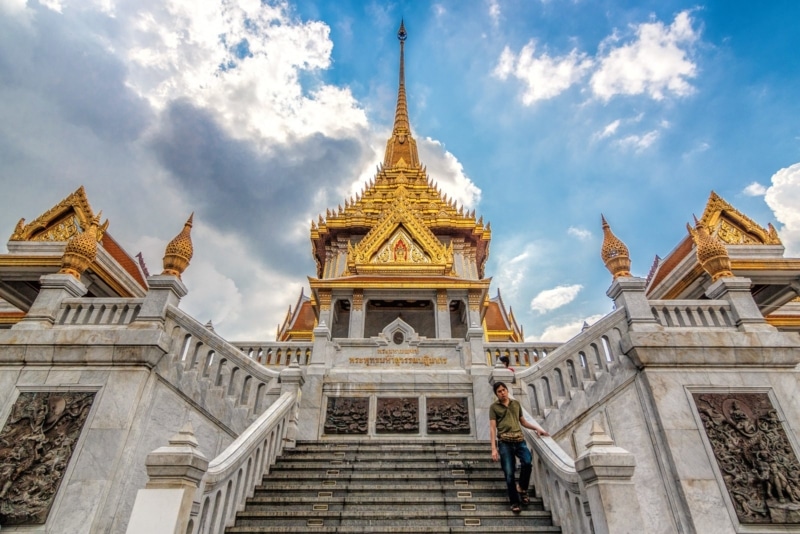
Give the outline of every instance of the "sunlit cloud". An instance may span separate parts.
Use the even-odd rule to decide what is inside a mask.
[[[742,192],[747,196],[764,196],[768,188],[758,182],[754,181],[745,187]]]
[[[587,240],[592,237],[592,232],[586,229],[572,226],[568,228],[567,233],[572,236],[577,238],[580,240]]]
[[[787,256],[796,257],[800,254],[800,209],[797,208],[800,204],[800,162],[779,170],[771,177],[771,184],[765,192],[765,201],[772,210],[778,220],[783,226],[778,229],[782,241],[785,247]]]
[[[535,296],[531,302],[531,310],[543,313],[559,308],[573,301],[577,296],[583,286],[578,284],[566,286],[567,285],[558,286],[554,288],[542,291]]]
[[[526,341],[533,342],[565,342],[572,338],[581,332],[583,327],[584,323],[591,325],[603,317],[605,315],[594,315],[560,324],[548,325],[539,336],[526,336]]]

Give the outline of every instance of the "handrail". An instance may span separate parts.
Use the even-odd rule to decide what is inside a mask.
[[[232,525],[237,512],[243,508],[247,498],[252,496],[263,476],[281,453],[291,417],[296,409],[298,395],[297,391],[286,391],[252,424],[219,455],[211,461],[198,490],[199,501],[195,503],[200,514],[192,531],[195,534],[215,534]]]
[[[727,328],[734,327],[731,302],[724,300],[651,300],[649,303],[654,317],[662,327],[671,328],[713,328],[718,327]]]
[[[286,367],[291,363],[292,359],[296,357],[298,364],[302,366],[307,365],[310,361],[313,348],[313,343],[304,341],[286,341],[282,342],[258,341],[235,341],[230,343],[248,357],[267,367]]]
[[[527,428],[523,428],[526,441],[533,455],[532,475],[536,496],[542,498],[545,508],[551,512],[554,524],[561,526],[563,531],[578,534],[590,534],[592,530],[584,509],[588,499],[584,492],[580,477],[576,470],[574,460],[550,437],[541,437]],[[523,408],[524,417],[532,419],[531,415]]]

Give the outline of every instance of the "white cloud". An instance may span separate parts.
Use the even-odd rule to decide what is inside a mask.
[[[581,319],[562,324],[551,325],[545,328],[541,335],[537,336],[532,336],[526,337],[526,341],[531,342],[565,342],[572,338],[581,332],[584,322],[592,324],[605,316],[603,315],[594,315]]]
[[[607,125],[602,131],[595,134],[595,139],[601,139],[609,137],[615,134],[619,127],[621,123],[621,119],[617,119]]]
[[[784,225],[779,230],[781,239],[785,247],[787,256],[796,257],[800,254],[800,209],[797,208],[800,204],[800,162],[781,169],[774,174],[771,179],[772,185],[766,190],[765,201],[774,213],[778,221]]]
[[[583,286],[579,284],[566,286],[564,285],[555,287],[555,288],[542,291],[535,296],[531,302],[531,310],[543,313],[556,309],[573,301],[581,290]]]
[[[586,240],[592,237],[592,232],[584,228],[581,228],[570,226],[567,231],[568,234],[577,238],[581,240]]]
[[[488,0],[488,12],[489,16],[492,20],[494,25],[498,25],[501,14],[501,9],[498,0]]]
[[[657,140],[660,135],[659,130],[654,130],[641,135],[630,135],[620,139],[615,142],[620,148],[633,150],[638,153],[643,151],[648,148]]]
[[[514,54],[507,45],[504,49],[493,74],[503,80],[512,75],[523,82],[525,86],[522,98],[524,104],[530,105],[538,101],[552,98],[560,94],[579,81],[588,71],[592,65],[592,61],[583,53],[573,50],[567,55],[558,57],[551,57],[546,53],[535,56],[536,43],[532,40],[520,50],[518,55]]]
[[[747,196],[763,196],[767,193],[767,188],[763,185],[756,181],[754,181],[747,186],[743,189],[743,193]]]
[[[692,28],[692,21],[688,11],[683,11],[677,15],[671,25],[667,27],[659,21],[640,24],[636,29],[636,40],[631,43],[617,47],[612,44],[617,42],[616,38],[608,38],[604,44],[609,50],[599,61],[599,68],[591,77],[590,84],[594,94],[606,101],[616,95],[631,95],[646,94],[656,100],[661,100],[669,93],[679,96],[689,95],[693,90],[687,79],[695,77],[697,72],[697,66],[690,58],[690,49],[700,35]]]

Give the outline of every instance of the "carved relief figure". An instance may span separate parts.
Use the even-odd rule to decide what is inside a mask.
[[[426,402],[427,406],[427,432],[433,434],[469,434],[471,429],[469,416],[468,401],[466,397],[456,398],[436,398],[428,397]]]
[[[324,425],[324,432],[327,434],[366,434],[368,429],[368,417],[369,399],[365,397],[330,397],[327,404],[326,417]]]
[[[415,433],[419,431],[419,398],[378,398],[377,404],[376,423],[376,433]]]
[[[800,463],[789,442],[778,415],[766,393],[733,393],[729,394],[695,393],[694,399],[739,521],[744,524],[800,524]]]
[[[26,392],[20,394],[5,425],[0,433],[0,525],[40,524],[44,523],[94,398],[94,393],[78,392]]]

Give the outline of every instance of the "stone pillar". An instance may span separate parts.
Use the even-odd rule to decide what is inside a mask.
[[[178,276],[168,275],[156,275],[148,277],[147,281],[149,288],[141,309],[134,323],[137,326],[159,326],[164,325],[166,310],[169,305],[178,306],[182,297],[184,297],[189,291]]]
[[[197,447],[198,443],[194,436],[191,424],[187,422],[177,435],[169,440],[169,445],[156,449],[147,456],[146,465],[149,480],[144,489],[138,491],[126,532],[130,534],[185,534],[189,523],[193,500],[202,479],[207,470],[209,462]]]
[[[283,446],[286,448],[294,448],[296,444],[298,429],[298,421],[299,407],[301,399],[301,388],[306,380],[295,356],[288,367],[283,369],[280,373],[281,395],[288,392],[294,392],[297,397],[291,413]]]
[[[365,319],[363,290],[359,289],[354,289],[351,306],[349,332],[349,337],[358,339],[364,337],[364,323]]]
[[[331,332],[325,321],[320,321],[318,325],[314,328],[313,333],[314,338],[311,359],[308,365],[315,366],[323,366],[327,364],[327,352],[329,344],[331,340]]]
[[[452,337],[450,319],[448,294],[447,296],[447,290],[441,289],[436,292],[437,326],[437,338],[442,339],[448,339]]]
[[[776,329],[766,322],[750,292],[752,280],[742,277],[724,277],[719,279],[708,288],[705,295],[712,299],[721,299],[730,302],[734,324],[738,329],[745,332],[764,331],[772,331]]]
[[[636,464],[634,456],[624,449],[616,446],[596,420],[592,425],[591,438],[587,445],[587,450],[576,459],[575,466],[583,483],[583,488],[588,500],[595,534],[639,534],[645,530],[640,506],[636,493],[636,487],[632,480]]]
[[[613,280],[612,284],[606,293],[609,298],[613,299],[616,309],[625,308],[628,320],[628,324],[633,331],[653,331],[661,328],[654,316],[645,294],[646,280],[638,277],[620,277]]]
[[[471,355],[471,365],[473,366],[477,365],[486,366],[486,360],[483,340],[484,336],[484,332],[482,328],[478,326],[471,326],[467,332],[466,338]]]
[[[40,290],[32,305],[23,319],[11,328],[16,329],[36,329],[49,327],[53,325],[61,307],[62,302],[68,298],[75,298],[84,296],[88,290],[83,283],[70,274],[56,274],[43,275],[40,279]]]

